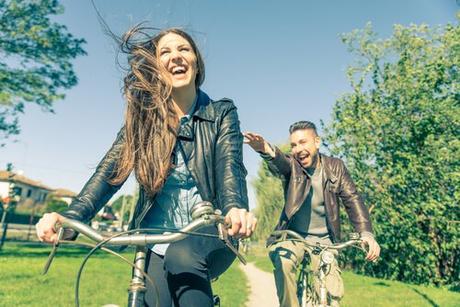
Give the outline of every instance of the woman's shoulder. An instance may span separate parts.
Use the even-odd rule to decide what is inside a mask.
[[[226,97],[216,100],[210,100],[210,102],[213,106],[215,108],[221,110],[225,110],[229,109],[236,108],[236,107],[233,100],[229,98],[224,98]]]
[[[198,110],[196,114],[197,116],[209,119],[214,119],[220,117],[224,114],[236,108],[236,107],[232,99],[228,98],[221,98],[217,100],[212,99],[204,92],[200,91],[199,102],[199,106]]]

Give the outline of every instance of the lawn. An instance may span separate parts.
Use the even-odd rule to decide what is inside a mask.
[[[345,289],[345,296],[341,302],[341,306],[348,307],[354,306],[358,307],[401,306],[415,306],[419,307],[428,306],[444,306],[449,307],[460,306],[460,293],[454,292],[439,288],[413,285],[400,282],[374,278],[359,275],[349,271],[345,271],[342,276],[344,281]],[[259,246],[255,246],[249,253],[248,260],[254,263],[259,268],[268,272],[272,272],[273,268],[270,260],[267,255],[267,250]]]
[[[0,254],[0,306],[29,306],[33,307],[50,306],[57,307],[74,305],[74,286],[76,273],[87,250],[63,246],[58,253],[48,274],[42,277],[41,271],[51,248],[37,245],[21,245],[7,242]],[[358,275],[348,271],[343,273],[346,290],[346,295],[342,302],[343,306],[460,306],[460,293],[432,287],[419,286]],[[108,304],[126,305],[126,298],[130,275],[130,267],[113,256],[99,253],[88,262],[82,277],[80,294],[81,306],[101,306]],[[242,307],[248,295],[247,279],[236,263],[213,284],[214,292],[220,296],[223,307]],[[268,272],[272,272],[272,266],[266,254],[266,249],[258,248],[252,250],[247,258],[261,269]],[[132,253],[123,253],[128,259],[132,258]]]
[[[23,245],[7,242],[0,254],[0,306],[50,306],[57,307],[74,305],[74,291],[75,277],[84,256],[88,250],[65,246],[61,247],[47,275],[43,276],[41,272],[51,248],[31,244]],[[113,256],[100,253],[90,259],[83,273],[80,291],[80,306],[102,306],[106,304],[116,304],[120,306],[126,306],[127,289],[129,284],[131,271],[129,266]],[[213,291],[221,297],[222,307],[233,307],[242,306],[247,297],[247,280],[235,261],[235,263],[231,268],[213,284]],[[132,253],[123,253],[128,259],[132,259]]]

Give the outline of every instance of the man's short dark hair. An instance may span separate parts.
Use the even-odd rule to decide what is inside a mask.
[[[289,128],[289,133],[291,134],[296,131],[299,130],[307,129],[311,129],[316,133],[314,134],[318,135],[317,130],[315,124],[309,121],[300,121],[293,123]]]

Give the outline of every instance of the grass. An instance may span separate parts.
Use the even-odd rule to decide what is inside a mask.
[[[74,285],[76,273],[87,250],[66,246],[61,248],[47,275],[43,276],[40,274],[49,252],[51,248],[33,244],[26,245],[7,242],[0,254],[0,306],[29,306],[33,307],[50,306],[57,307],[74,305]],[[341,306],[460,306],[460,293],[432,287],[419,286],[358,275],[347,271],[343,275],[346,293]],[[131,268],[113,256],[98,253],[90,259],[83,273],[80,292],[81,306],[101,306],[108,304],[126,305],[127,289],[130,277]],[[223,307],[234,307],[243,306],[248,296],[247,279],[236,263],[213,284],[214,292],[220,296]],[[247,255],[248,260],[264,271],[272,272],[272,265],[266,254],[266,250],[258,246]],[[123,253],[128,259],[132,259],[132,253]]]
[[[345,271],[342,275],[345,287],[345,295],[341,302],[341,306],[347,307],[354,306],[360,307],[401,306],[432,306],[439,307],[444,306],[449,307],[460,306],[460,293],[449,291],[447,289],[425,286],[412,285],[396,281],[392,281],[359,275],[349,271]],[[254,246],[247,258],[259,268],[270,273],[273,271],[273,267],[267,255],[268,253],[265,248],[258,246]]]
[[[47,275],[43,276],[41,272],[51,248],[30,244],[26,245],[7,242],[0,253],[0,306],[50,306],[57,307],[74,305],[75,276],[88,250],[75,248],[69,246],[61,247]],[[82,276],[80,290],[80,306],[102,306],[106,304],[116,304],[120,306],[126,306],[127,294],[127,289],[130,280],[131,270],[129,266],[114,256],[98,253],[88,261]],[[213,284],[214,292],[221,297],[222,306],[227,307],[242,306],[248,295],[246,278],[235,262],[233,266]],[[133,253],[123,253],[128,259],[132,259]]]

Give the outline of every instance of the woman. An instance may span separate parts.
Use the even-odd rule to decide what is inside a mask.
[[[251,235],[256,225],[256,219],[247,210],[246,172],[242,159],[243,136],[240,131],[236,108],[231,100],[225,99],[213,101],[199,89],[204,80],[205,73],[203,60],[192,38],[185,32],[176,28],[165,30],[144,42],[133,42],[142,29],[136,28],[124,35],[122,47],[129,55],[129,69],[124,81],[124,91],[127,102],[126,120],[113,145],[79,195],[62,215],[83,221],[89,221],[120,187],[133,170],[140,185],[140,195],[130,227],[172,227],[179,228],[190,222],[190,209],[201,200],[209,201],[222,211],[230,225],[229,235],[245,238]],[[154,245],[149,255],[146,270],[154,278],[160,291],[160,306],[200,306],[212,306],[212,294],[210,280],[223,273],[230,265],[236,256],[217,238],[191,236],[183,240],[169,245]],[[45,242],[53,242],[58,238],[53,227],[62,217],[55,212],[43,216],[36,226],[38,238]],[[147,288],[146,304],[153,307],[156,303],[156,295],[153,288]],[[209,233],[217,233],[216,227],[203,230]]]

